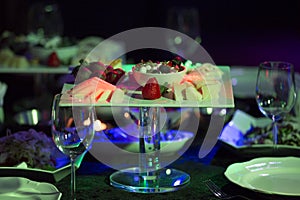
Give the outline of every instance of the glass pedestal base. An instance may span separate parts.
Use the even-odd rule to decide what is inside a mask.
[[[182,188],[187,185],[190,181],[190,176],[186,173],[182,171],[174,169],[166,168],[161,169],[153,172],[147,173],[139,173],[139,167],[127,169],[126,170],[118,171],[114,173],[110,176],[110,184],[115,187],[131,192],[142,193],[163,193],[168,192],[175,191]]]

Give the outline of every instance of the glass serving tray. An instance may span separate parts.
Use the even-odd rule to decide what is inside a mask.
[[[114,98],[114,94],[113,94],[110,102],[106,101],[101,101],[95,102],[95,106],[117,106],[140,107],[195,107],[226,108],[234,108],[234,101],[230,71],[230,66],[218,66],[223,72],[222,80],[223,84],[220,91],[219,98],[215,99],[204,99],[200,101],[187,100],[177,101],[163,97],[153,100],[148,100],[137,98],[131,96],[126,94],[120,98]],[[78,100],[70,97],[63,102],[66,104],[72,104],[73,106],[80,105],[84,105],[85,101]],[[69,84],[65,84],[62,90],[64,92],[72,88],[75,85]],[[136,91],[128,91],[131,93]],[[124,89],[129,90],[126,88],[119,88]]]

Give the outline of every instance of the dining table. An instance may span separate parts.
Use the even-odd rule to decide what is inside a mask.
[[[190,182],[184,187],[172,192],[156,193],[144,193],[128,192],[110,185],[110,175],[117,171],[102,163],[96,159],[89,153],[86,154],[80,166],[77,170],[77,199],[153,199],[201,199],[214,200],[218,199],[206,186],[204,182],[208,180],[212,180],[217,185],[225,192],[232,195],[243,195],[250,199],[257,200],[255,199],[291,200],[298,199],[300,196],[288,196],[273,194],[269,194],[244,188],[230,181],[224,174],[229,165],[236,163],[243,162],[265,155],[251,154],[244,155],[229,147],[221,141],[217,141],[212,150],[204,157],[199,158],[199,150],[203,142],[208,126],[211,116],[207,114],[202,114],[200,124],[197,133],[190,147],[175,161],[168,166],[168,167],[184,171],[190,175]],[[228,109],[228,117],[225,121],[224,127],[230,120],[233,112],[237,109],[243,109],[255,116],[260,116],[255,100],[252,98],[244,99],[235,98],[235,108]],[[62,199],[68,199],[70,187],[70,175],[54,184],[62,194]],[[234,198],[238,200],[243,198]]]
[[[203,157],[199,157],[199,152],[205,138],[211,118],[211,114],[205,112],[205,109],[200,109],[201,116],[190,116],[194,120],[200,120],[199,125],[194,138],[191,144],[187,149],[179,158],[166,167],[185,171],[190,177],[189,183],[183,187],[175,191],[159,193],[145,193],[129,192],[115,187],[110,184],[110,176],[118,170],[110,167],[100,161],[89,152],[86,153],[79,167],[76,171],[76,186],[77,200],[94,199],[99,199],[103,200],[108,199],[132,199],[168,199],[172,200],[181,199],[195,199],[214,200],[219,199],[207,187],[204,182],[208,180],[212,180],[217,185],[226,193],[232,195],[242,195],[254,200],[258,199],[289,200],[299,199],[299,196],[290,196],[273,194],[269,194],[243,187],[230,181],[224,174],[226,170],[231,164],[245,162],[255,158],[270,156],[289,156],[296,153],[287,151],[280,155],[272,155],[272,151],[265,153],[241,152],[218,139],[213,148]],[[234,96],[234,108],[227,108],[224,123],[224,127],[228,124],[237,110],[241,110],[254,117],[263,117],[257,106],[254,96],[255,83],[253,83],[254,77],[257,73],[257,69],[253,67],[238,67],[230,69]],[[61,200],[70,199],[70,184],[71,176],[68,175],[58,181],[52,182],[62,194]],[[300,150],[295,156],[300,157]],[[32,177],[33,181],[39,177]],[[47,126],[45,132],[49,131]]]

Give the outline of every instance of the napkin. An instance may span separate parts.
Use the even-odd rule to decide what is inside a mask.
[[[247,133],[251,128],[256,127],[265,127],[273,122],[272,121],[272,120],[266,117],[256,118],[240,110],[237,110],[234,114],[232,119],[229,123],[229,125],[234,127],[240,131],[243,134]]]
[[[236,110],[231,121],[225,126],[219,138],[220,140],[225,141],[225,142],[234,146],[239,146],[244,144],[242,142],[241,144],[241,139],[251,128],[256,127],[260,127],[262,128],[267,126],[271,124],[272,120],[266,117],[256,118],[240,110]]]

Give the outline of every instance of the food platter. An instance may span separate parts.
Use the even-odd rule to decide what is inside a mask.
[[[5,177],[9,176],[14,177],[23,177],[32,179],[38,181],[44,181],[54,183],[59,181],[65,177],[70,174],[70,166],[69,164],[52,171],[50,170],[45,170],[34,168],[30,168],[24,167],[26,168],[20,167],[0,167],[0,177]]]
[[[0,138],[1,144],[1,154],[2,158],[0,168],[0,177],[22,177],[30,179],[36,181],[55,182],[59,181],[65,177],[70,174],[70,161],[69,157],[63,154],[54,144],[51,138],[43,132],[39,132],[33,129],[29,129],[28,131],[19,131]],[[79,166],[84,155],[77,157],[75,162],[76,166]]]
[[[127,93],[127,94],[121,96],[119,95],[114,96],[113,94],[110,102],[106,101],[99,101],[95,102],[95,106],[117,106],[140,107],[205,107],[226,108],[230,108],[234,107],[234,102],[230,74],[230,67],[226,66],[219,66],[219,69],[223,72],[221,89],[219,95],[218,99],[212,99],[208,98],[200,101],[192,100],[186,100],[178,101],[163,97],[157,99],[151,100],[147,100],[139,98],[135,98],[130,95],[126,95],[129,94],[136,93],[136,90],[127,90],[126,83],[119,87],[125,87],[119,89],[126,89]],[[86,102],[73,98],[66,98],[64,101],[65,104],[71,104],[75,106],[78,105],[82,105]],[[65,84],[62,90],[63,92],[70,89],[75,85]],[[127,70],[128,66],[124,66]]]
[[[47,170],[36,168],[31,168],[27,167],[26,163],[21,163],[18,165],[14,167],[0,167],[0,177],[9,177],[7,176],[14,177],[22,177],[31,179],[37,181],[42,181],[54,183],[59,181],[65,177],[70,174],[70,166],[69,161],[66,157],[62,157],[60,158],[56,158],[59,163],[59,164],[56,169],[52,170]]]
[[[39,181],[53,183],[58,182],[70,174],[70,167],[71,167],[69,158],[57,149],[53,154],[53,160],[54,158],[56,164],[54,169],[43,169],[35,167],[29,167],[27,163],[26,162],[22,162],[17,165],[13,166],[8,166],[2,165],[0,168],[0,178],[3,177],[21,177],[30,179],[34,181]],[[84,156],[85,155],[81,155],[75,160],[75,164],[76,168],[80,168],[79,167]]]
[[[70,174],[70,169],[71,165],[69,164],[69,160],[66,156],[62,156],[60,157],[56,157],[57,164],[56,169],[52,170],[48,170],[36,168],[32,168],[28,167],[25,163],[21,163],[18,165],[14,167],[0,167],[0,178],[3,177],[22,177],[30,179],[36,181],[42,181],[52,183],[58,182]],[[80,168],[79,167],[81,163],[81,162],[84,155],[78,157],[75,162],[76,168]]]

